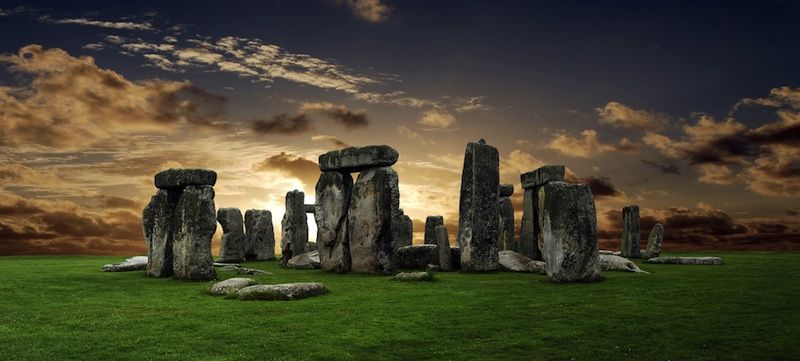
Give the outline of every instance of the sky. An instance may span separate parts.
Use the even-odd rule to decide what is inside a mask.
[[[500,151],[500,182],[514,184],[517,233],[521,214],[520,174],[550,163],[567,166],[567,181],[590,185],[595,198],[601,248],[618,249],[623,206],[636,203],[641,209],[643,238],[657,221],[665,225],[664,249],[800,249],[800,25],[800,1],[577,2],[549,1],[433,1],[339,0],[210,2],[205,1],[67,2],[21,2],[0,0],[0,197],[0,254],[145,254],[140,213],[154,192],[153,174],[172,167],[207,168],[218,172],[215,206],[271,210],[278,245],[286,191],[304,190],[307,203],[313,203],[319,154],[342,147],[387,144],[399,151],[400,206],[414,221],[415,243],[421,243],[426,215],[443,215],[452,239],[457,233],[460,178],[466,144],[483,138]],[[311,241],[317,229],[310,217]]]

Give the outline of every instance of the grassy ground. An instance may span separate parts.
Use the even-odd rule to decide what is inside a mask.
[[[324,296],[297,301],[249,302],[207,296],[202,293],[208,283],[146,278],[143,272],[99,273],[101,264],[122,260],[118,257],[74,256],[0,257],[0,268],[4,277],[0,285],[0,359],[21,360],[142,360],[263,360],[268,359],[385,360],[503,360],[572,359],[580,360],[799,359],[800,349],[800,253],[709,252],[724,257],[726,266],[640,265],[652,274],[606,273],[604,282],[592,284],[550,284],[540,275],[502,273],[480,274],[438,273],[433,283],[398,283],[385,276],[327,274],[316,270],[288,270],[279,268],[276,262],[251,262],[246,266],[268,270],[275,275],[254,277],[262,283],[322,281],[332,291]],[[221,279],[234,275],[220,272]]]

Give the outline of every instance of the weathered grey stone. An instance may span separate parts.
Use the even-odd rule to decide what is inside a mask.
[[[316,205],[314,204],[306,204],[305,203],[304,208],[305,213],[309,213],[314,214],[316,211]]]
[[[308,241],[308,228],[307,217],[304,208],[304,192],[296,190],[287,193],[285,199],[285,206],[286,208],[284,216],[281,222],[281,232],[282,236],[281,245],[284,265],[290,259],[296,255],[300,254],[305,250],[305,246]]]
[[[544,246],[543,250],[544,260],[547,266],[547,273],[554,282],[589,282],[599,280],[601,272],[597,244],[596,212],[591,189],[586,185],[561,182],[550,182],[540,187],[538,191],[540,228]]]
[[[393,223],[394,231],[394,248],[396,249],[400,247],[410,246],[413,242],[413,222],[409,216],[405,215],[402,209],[399,209],[400,214],[398,215]]]
[[[546,269],[546,263],[543,261],[536,260],[532,260],[532,261],[526,264],[524,268],[524,272],[531,273],[541,274],[545,275],[547,274]]]
[[[324,172],[328,171],[357,172],[372,168],[388,167],[396,163],[399,157],[399,153],[394,149],[386,145],[373,145],[362,147],[352,147],[339,150],[330,151],[319,156],[319,162],[320,170]]]
[[[433,216],[427,216],[426,218],[424,234],[424,244],[437,244],[437,241],[435,232],[435,228],[439,226],[443,226],[444,225],[443,221],[443,217],[438,215]]]
[[[523,189],[538,187],[550,182],[563,181],[565,174],[565,167],[562,165],[546,165],[530,172],[521,174],[520,178]]]
[[[541,251],[539,223],[538,187],[524,189],[523,197],[523,212],[520,230],[520,238],[517,244],[517,251],[522,254],[534,260],[542,260],[543,258]]]
[[[498,188],[498,196],[501,197],[510,197],[514,192],[514,185],[512,184],[500,184]]]
[[[621,238],[621,252],[623,257],[632,258],[640,258],[640,226],[639,207],[635,205],[630,205],[623,208],[622,212],[623,230]]]
[[[516,252],[509,250],[503,250],[499,252],[499,262],[501,270],[505,271],[518,272],[526,272],[525,267],[527,264],[533,261],[532,259]]]
[[[515,222],[514,209],[511,201],[509,197],[500,197],[498,201],[498,249],[503,250],[516,250],[517,246],[514,238],[514,231]]]
[[[247,243],[243,222],[243,218],[241,212],[238,208],[220,208],[217,212],[217,220],[223,228],[223,235],[221,236],[220,245],[219,262],[240,262],[245,260],[245,254]]]
[[[438,256],[438,263],[437,263],[442,271],[449,271],[453,269],[452,264],[452,253],[450,250],[450,244],[449,237],[446,226],[441,225],[435,228],[437,250]]]
[[[499,269],[498,258],[498,201],[499,173],[499,155],[496,148],[486,144],[482,138],[478,143],[468,143],[465,153],[460,194],[458,243],[461,249],[461,269],[465,271],[493,271]]]
[[[271,212],[267,210],[252,209],[245,211],[246,245],[245,257],[249,260],[270,260],[275,259],[275,244],[274,229]]]
[[[173,229],[175,208],[180,197],[181,192],[177,190],[164,190],[160,189],[152,196],[151,201],[144,209],[142,217],[143,223],[143,233],[147,244],[148,254],[147,275],[155,277],[170,277],[173,273]]]
[[[642,270],[632,261],[626,258],[614,255],[600,254],[600,262],[602,271],[619,271],[626,272],[649,273]]]
[[[315,187],[315,204],[316,210],[314,214],[317,226],[317,243],[321,267],[323,270],[341,273],[351,272],[351,259],[349,245],[349,238],[347,234],[347,212],[352,194],[353,180],[350,174],[331,171],[322,173]]]
[[[396,250],[396,268],[401,269],[424,269],[430,264],[439,265],[439,253],[437,245],[413,245],[411,246],[401,247]],[[451,256],[451,264],[450,269],[456,269],[460,268],[460,248],[456,247],[449,247]]]
[[[304,251],[304,253],[306,253],[319,250],[316,242],[307,242]]]
[[[175,223],[173,241],[173,269],[175,278],[193,280],[206,280],[215,278],[211,248],[211,241],[217,224],[214,200],[214,189],[210,186],[190,186],[185,188],[177,205],[174,218]]]
[[[147,268],[148,260],[148,256],[134,256],[127,259],[120,263],[114,264],[107,264],[103,266],[101,270],[104,272],[122,272],[144,270]]]
[[[718,257],[655,257],[646,260],[647,263],[660,264],[670,264],[693,265],[722,265],[724,264],[722,259]]]
[[[649,234],[645,258],[659,257],[662,251],[662,244],[664,233],[664,228],[662,224],[656,223],[652,229]]]
[[[154,182],[156,187],[160,189],[180,189],[190,185],[195,186],[202,186],[204,185],[213,186],[217,179],[217,173],[211,170],[201,169],[178,169],[172,168],[160,172],[154,176]]]
[[[251,278],[231,278],[213,284],[207,289],[207,293],[214,296],[225,296],[235,294],[240,290],[246,287],[256,284],[255,280]]]
[[[239,274],[260,275],[271,275],[272,273],[257,269],[247,268],[236,265],[228,265],[221,268],[220,271],[229,272],[234,272]]]
[[[390,167],[371,168],[360,173],[353,187],[351,200],[347,214],[347,232],[349,236],[351,260],[351,270],[355,272],[374,273],[391,273],[394,269],[393,220],[397,219],[399,212],[399,197],[398,178],[396,172]]]
[[[425,272],[403,272],[396,274],[393,278],[393,280],[400,281],[408,281],[412,282],[419,281],[433,281],[433,275],[427,271]]]
[[[324,284],[317,282],[305,282],[301,283],[289,283],[269,285],[255,285],[244,288],[238,291],[237,295],[239,299],[244,300],[295,300],[323,294],[328,291]]]
[[[301,269],[311,269],[320,268],[320,255],[319,251],[312,251],[307,253],[303,253],[293,257],[287,262],[286,266],[290,268]]]

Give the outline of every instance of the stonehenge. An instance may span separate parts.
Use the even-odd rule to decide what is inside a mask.
[[[544,185],[550,182],[559,181],[564,181],[565,167],[560,165],[546,165],[530,172],[525,173],[520,176],[521,183],[524,191],[523,196],[523,211],[522,220],[520,228],[520,237],[517,247],[518,252],[534,260],[543,260],[542,249],[543,241],[540,237],[540,230],[538,196],[538,190]]]
[[[220,247],[219,262],[241,262],[245,260],[246,242],[246,238],[243,219],[241,212],[238,208],[220,208],[217,212],[217,220],[223,228],[223,234],[220,241]]]
[[[347,211],[349,207],[353,184],[353,180],[351,174],[334,171],[328,171],[321,174],[315,188],[315,210],[314,215],[317,226],[317,247],[319,251],[320,264],[323,270],[341,273],[351,272],[351,259],[347,234]]]
[[[347,233],[349,237],[351,260],[351,270],[355,272],[370,273],[391,273],[394,269],[393,221],[397,219],[399,212],[399,190],[397,173],[390,167],[368,168],[361,172],[353,186],[352,196],[347,216]]]
[[[452,268],[452,254],[450,249],[450,245],[448,233],[446,228],[442,225],[435,228],[437,250],[438,252],[438,263],[440,270],[445,271],[450,271]]]
[[[640,258],[640,226],[639,207],[635,205],[630,205],[623,208],[622,213],[622,219],[623,229],[621,239],[621,256],[628,258]]]
[[[514,188],[513,184],[500,184],[498,191],[499,198],[498,203],[498,210],[499,214],[498,223],[499,234],[498,239],[498,248],[501,250],[516,250],[516,243],[514,237],[514,209],[510,197],[514,193]]]
[[[648,237],[648,241],[646,249],[643,253],[643,258],[648,258],[659,257],[662,251],[662,244],[664,233],[664,228],[662,224],[656,223],[650,232]]]
[[[436,227],[444,225],[443,218],[444,217],[436,215],[438,216],[427,216],[426,218],[424,234],[424,244],[437,244],[436,236],[435,231]]]
[[[460,194],[458,244],[461,249],[460,257],[462,271],[493,271],[499,269],[497,240],[498,234],[498,201],[499,173],[499,154],[496,148],[487,144],[482,138],[478,143],[471,142],[467,144],[464,160]]]
[[[305,247],[308,240],[308,224],[305,209],[304,199],[305,193],[298,190],[287,192],[285,199],[285,205],[286,209],[281,224],[281,248],[284,262],[299,254],[304,253]]]
[[[399,213],[397,217],[393,222],[394,232],[394,248],[396,249],[400,247],[408,246],[412,245],[413,241],[413,222],[411,218],[404,213],[403,209],[399,209]]]
[[[245,212],[244,221],[246,237],[245,258],[248,260],[270,260],[275,259],[275,245],[274,230],[271,212],[267,210],[251,209]]]

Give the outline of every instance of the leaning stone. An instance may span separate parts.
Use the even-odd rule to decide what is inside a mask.
[[[449,237],[446,227],[442,225],[435,228],[437,250],[438,256],[438,265],[442,271],[449,271],[453,269],[452,264],[452,254],[450,250],[450,246]]]
[[[718,257],[656,257],[645,260],[647,263],[660,264],[670,264],[693,265],[722,265],[724,264],[722,259]]]
[[[663,240],[664,232],[664,228],[662,224],[656,223],[649,234],[645,258],[649,258],[656,257],[660,256],[662,249],[661,245]]]
[[[211,248],[211,241],[217,225],[215,210],[214,197],[215,193],[213,187],[207,186],[187,186],[181,196],[175,211],[175,225],[173,240],[173,269],[175,278],[193,280],[206,280],[215,278]]]
[[[356,147],[352,147],[339,150],[330,151],[319,156],[319,166],[321,171],[338,171],[351,173],[373,168],[388,167],[396,163],[399,157],[399,153],[394,149],[386,145],[372,145],[374,146]]]
[[[514,192],[514,185],[512,184],[500,184],[498,190],[498,196],[501,197],[510,197]]]
[[[294,190],[287,193],[285,199],[285,213],[281,223],[282,238],[281,243],[282,252],[284,261],[288,260],[296,255],[300,254],[305,250],[305,246],[308,241],[308,226],[307,217],[304,208],[304,192]]]
[[[322,172],[315,188],[315,210],[314,215],[317,226],[317,244],[320,256],[320,263],[323,270],[341,273],[349,273],[351,268],[351,260],[349,246],[349,241],[346,230],[347,211],[349,207],[353,184],[353,179],[349,173],[331,172]]]
[[[107,264],[102,267],[102,271],[107,272],[122,272],[144,270],[147,268],[148,260],[148,256],[134,256],[127,259],[120,263],[114,264]]]
[[[241,211],[237,208],[220,208],[217,212],[217,220],[223,228],[223,234],[220,241],[220,253],[219,262],[240,262],[245,260],[246,238]]]
[[[208,288],[207,293],[214,296],[225,296],[235,294],[240,290],[246,287],[256,284],[255,280],[251,278],[231,278],[213,284]]]
[[[520,253],[534,260],[543,260],[541,252],[539,222],[538,191],[538,187],[524,189],[523,197],[523,212],[520,229],[520,237],[515,249]]]
[[[316,205],[314,204],[304,204],[304,209],[305,213],[307,213],[314,214]]]
[[[394,276],[392,280],[401,281],[433,281],[433,275],[428,272],[401,272]]]
[[[562,165],[546,165],[527,173],[521,174],[520,178],[523,189],[538,187],[550,182],[563,181],[565,173],[565,167]]]
[[[275,259],[275,243],[274,230],[271,212],[267,210],[252,209],[245,211],[246,245],[245,257],[249,260],[270,260]]]
[[[395,260],[394,239],[392,222],[397,219],[399,212],[399,193],[397,173],[390,167],[368,169],[360,173],[353,187],[352,196],[347,215],[347,231],[349,238],[351,261],[351,270],[355,272],[372,273],[393,273]]]
[[[639,207],[635,205],[631,205],[623,208],[622,213],[623,230],[621,238],[621,252],[623,257],[632,258],[640,258],[640,226]]]
[[[215,171],[203,169],[173,169],[164,170],[155,175],[154,180],[155,186],[160,189],[180,189],[189,186],[212,186],[216,183],[217,175]]]
[[[626,258],[614,255],[601,254],[600,257],[601,271],[617,271],[628,272],[645,273],[649,273],[642,270],[632,261]]]
[[[461,268],[465,271],[492,271],[499,269],[497,244],[498,234],[498,201],[499,173],[499,155],[496,148],[487,144],[482,139],[477,143],[468,143],[465,153],[460,194],[458,244],[461,249]]]
[[[424,244],[437,244],[436,236],[435,231],[436,227],[444,225],[443,220],[443,216],[427,216],[426,218],[424,234]]]
[[[142,216],[144,237],[147,244],[148,254],[147,275],[155,277],[170,277],[173,273],[173,227],[175,208],[180,197],[180,191],[172,190],[164,190],[160,189],[152,196],[151,201],[144,209]]]
[[[498,201],[498,249],[505,250],[516,250],[516,243],[514,237],[514,230],[515,220],[514,214],[515,212],[511,201],[509,197],[500,197]]]
[[[553,282],[592,282],[600,279],[600,266],[597,242],[596,212],[591,189],[586,185],[561,182],[550,182],[539,188],[539,214],[540,225],[544,246],[543,252],[544,260],[547,265],[547,273]]]
[[[287,263],[287,267],[291,268],[300,269],[311,269],[320,268],[320,257],[318,251],[311,251],[311,252],[300,254],[290,259]]]
[[[509,250],[499,251],[499,262],[501,270],[505,271],[516,272],[527,272],[525,266],[533,260],[523,255],[513,251]]]
[[[255,285],[244,288],[238,291],[237,295],[240,300],[292,300],[306,298],[323,294],[328,291],[324,284],[316,282],[304,282],[302,283],[289,283],[269,285]]]

